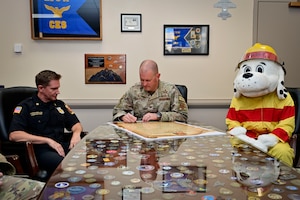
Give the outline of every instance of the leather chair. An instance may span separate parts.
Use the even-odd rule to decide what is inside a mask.
[[[295,157],[293,167],[300,167],[300,127],[300,88],[287,88],[287,89],[294,101],[295,107],[295,129],[294,131],[291,139],[290,142],[291,147],[293,148],[295,153]]]
[[[188,94],[188,90],[186,86],[184,85],[175,85],[178,89],[185,100],[187,104],[188,97],[187,99]]]
[[[0,151],[5,155],[10,155],[14,154],[18,155],[20,160],[21,166],[16,166],[17,169],[20,169],[19,172],[22,171],[32,179],[44,180],[47,175],[46,171],[40,170],[34,153],[33,145],[28,142],[13,142],[9,141],[9,133],[8,133],[13,114],[13,111],[17,104],[23,100],[33,95],[37,92],[37,88],[22,86],[17,87],[13,87],[0,89],[0,147]]]

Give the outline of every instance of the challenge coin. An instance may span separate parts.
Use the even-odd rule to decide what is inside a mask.
[[[150,171],[154,169],[155,167],[152,165],[142,165],[138,166],[135,168],[141,171]]]
[[[100,195],[105,195],[109,193],[111,191],[107,189],[99,189],[95,192]]]
[[[79,177],[71,177],[67,179],[69,180],[68,181],[73,183],[78,182],[83,178]]]
[[[288,185],[290,186],[286,186],[286,189],[293,191],[295,191],[299,189],[295,186]]]
[[[300,186],[300,179],[293,179],[295,180],[291,180],[290,182],[295,185]]]
[[[67,187],[67,191],[71,194],[80,194],[86,191],[86,188],[82,186],[72,186],[68,188]]]
[[[88,183],[92,183],[98,181],[94,178],[89,178],[84,180],[86,181],[84,182]]]
[[[57,182],[55,185],[56,188],[65,188],[69,186],[69,183],[67,182]]]
[[[95,176],[92,174],[84,174],[83,177],[86,178],[91,178]]]
[[[123,171],[122,174],[125,175],[133,175],[135,173],[132,171]]]
[[[141,180],[138,178],[134,178],[130,180],[132,183],[139,183]]]
[[[78,170],[74,172],[77,174],[83,174],[87,172],[84,170]]]
[[[94,189],[102,187],[101,186],[101,184],[97,183],[93,183],[89,185],[89,187]]]
[[[120,181],[113,181],[112,180],[111,185],[115,186],[120,185]]]
[[[271,194],[268,194],[268,197],[271,199],[278,200],[282,199],[282,196],[278,194],[273,193],[269,193]]]
[[[146,194],[153,193],[154,192],[154,188],[150,187],[143,187],[141,190],[142,193]]]
[[[95,197],[92,195],[87,194],[87,195],[82,196],[82,199],[85,200],[93,200]]]
[[[169,175],[173,178],[180,178],[184,176],[184,174],[183,173],[175,172],[173,173],[172,173]]]
[[[115,176],[113,175],[106,175],[105,174],[104,179],[109,180],[111,180],[115,178]]]

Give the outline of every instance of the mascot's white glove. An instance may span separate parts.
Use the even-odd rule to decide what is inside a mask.
[[[229,131],[229,135],[230,134],[247,143],[252,144],[256,142],[256,140],[255,139],[248,136],[246,134],[247,131],[246,128],[242,127],[237,127],[233,128],[233,129]]]
[[[236,127],[229,131],[229,135],[230,134],[247,143],[264,152],[266,152],[268,151],[268,147],[265,143],[265,140],[267,139],[264,139],[265,135],[261,140],[257,140],[246,135],[247,130],[243,127]],[[276,144],[275,142],[274,146]],[[267,133],[266,135],[268,135]],[[263,136],[262,134],[261,136]]]
[[[261,142],[263,144],[268,147],[272,147],[275,146],[278,142],[279,141],[277,137],[273,134],[265,134],[258,136],[257,141]]]
[[[247,131],[246,128],[242,127],[237,127],[233,128],[233,129],[229,131],[229,134],[236,136],[239,135],[245,135]]]

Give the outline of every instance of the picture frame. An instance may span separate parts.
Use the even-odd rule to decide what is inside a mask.
[[[56,1],[34,0],[30,0],[31,36],[33,40],[98,40],[102,40],[102,0],[88,1],[90,0],[76,1]]]
[[[164,44],[163,49],[164,55],[209,55],[209,25],[164,25],[163,29],[164,35]]]
[[[88,84],[126,84],[126,54],[86,54],[84,55],[85,59],[85,83]]]
[[[121,32],[142,32],[142,14],[126,14],[122,13],[121,16]]]

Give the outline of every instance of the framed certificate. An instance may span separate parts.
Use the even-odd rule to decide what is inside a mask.
[[[209,25],[164,25],[164,55],[209,55]]]
[[[70,1],[56,1],[34,0],[30,0],[31,22],[31,31],[32,39],[36,40],[49,39],[60,40],[73,39],[84,40],[102,40],[101,5],[102,0],[88,1],[90,0]]]
[[[140,14],[121,14],[121,32],[141,32],[142,30],[142,15]]]

